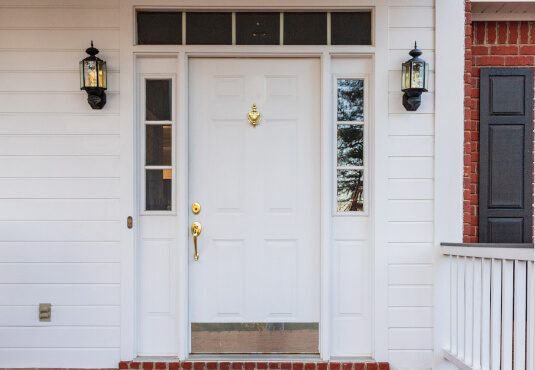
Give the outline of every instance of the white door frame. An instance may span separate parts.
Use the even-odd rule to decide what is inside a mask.
[[[121,83],[120,99],[121,109],[121,166],[120,170],[122,191],[121,214],[126,222],[127,216],[134,216],[138,201],[134,186],[137,169],[135,159],[136,126],[135,61],[137,55],[168,56],[172,53],[178,57],[177,85],[177,203],[177,209],[188,210],[187,176],[188,172],[188,103],[187,99],[188,61],[189,57],[315,57],[320,59],[321,67],[321,202],[321,243],[320,353],[322,360],[330,360],[330,280],[331,210],[333,159],[333,145],[331,121],[331,90],[325,87],[331,84],[331,57],[339,56],[371,57],[374,69],[370,86],[374,102],[388,102],[388,5],[386,0],[369,1],[357,0],[350,1],[334,0],[327,6],[317,6],[317,2],[295,0],[298,6],[290,7],[279,4],[271,8],[333,9],[342,6],[346,8],[365,7],[374,8],[374,46],[217,46],[157,46],[133,45],[135,30],[134,23],[136,7],[147,8],[181,7],[180,9],[219,8],[224,7],[228,10],[250,8],[268,8],[259,0],[182,0],[162,0],[160,4],[147,4],[147,0],[121,1],[120,57]],[[388,361],[388,269],[387,246],[385,237],[387,229],[386,216],[387,205],[385,197],[372,196],[371,206],[374,211],[370,238],[373,249],[372,263],[373,339],[373,360],[378,361]],[[130,360],[136,356],[136,283],[135,278],[136,218],[133,230],[122,228],[121,236],[121,360]],[[187,359],[189,346],[188,292],[188,212],[177,213],[179,256],[177,267],[180,271],[179,284],[179,329],[180,340],[178,355],[180,359]],[[371,193],[385,195],[387,183],[387,133],[388,112],[376,103],[371,110],[375,123],[370,142],[372,153],[374,172]]]

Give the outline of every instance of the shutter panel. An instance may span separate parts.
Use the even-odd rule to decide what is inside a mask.
[[[534,77],[533,68],[481,68],[480,75],[480,165],[479,188],[479,243],[532,243],[532,183],[533,161],[532,153],[533,139],[533,103]]]

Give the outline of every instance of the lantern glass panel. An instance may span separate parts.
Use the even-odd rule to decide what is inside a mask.
[[[412,65],[411,84],[411,88],[424,88],[425,68],[425,63],[423,62],[413,62]]]
[[[96,87],[98,86],[97,71],[97,64],[96,60],[87,60],[85,61],[84,62],[84,69],[85,87]]]
[[[107,71],[106,62],[104,61],[99,61],[98,64],[99,75],[99,79],[98,84],[99,82],[99,87],[101,87],[105,89],[107,88]]]
[[[79,64],[79,68],[80,82],[80,87],[81,89],[85,87],[84,84],[84,73],[83,62],[82,60]]]
[[[410,88],[410,62],[408,62],[402,64],[402,90],[404,90]]]
[[[428,89],[428,85],[429,77],[428,79],[429,73],[429,66],[427,62],[425,64],[425,70],[424,87],[427,91]]]

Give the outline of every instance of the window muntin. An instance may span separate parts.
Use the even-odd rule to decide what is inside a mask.
[[[366,212],[366,199],[365,176],[368,176],[366,168],[366,138],[367,134],[366,119],[367,114],[365,100],[365,78],[343,77],[335,77],[336,95],[336,162],[336,212],[340,213],[353,212]]]

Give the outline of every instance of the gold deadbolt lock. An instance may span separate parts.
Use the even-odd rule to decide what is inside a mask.
[[[194,214],[198,214],[200,212],[201,208],[200,204],[198,202],[194,202],[192,205],[192,211]]]

